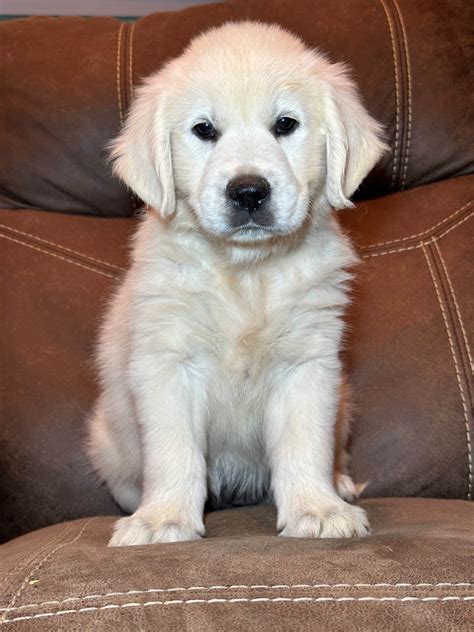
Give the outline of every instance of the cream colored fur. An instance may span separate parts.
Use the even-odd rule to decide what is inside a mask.
[[[384,151],[380,127],[366,112],[344,67],[305,47],[300,40],[278,27],[246,22],[228,24],[197,37],[180,57],[170,62],[139,89],[124,128],[113,146],[114,170],[149,206],[134,239],[132,265],[108,311],[101,333],[98,357],[102,389],[90,424],[89,452],[95,467],[118,503],[132,515],[117,521],[110,544],[116,546],[193,539],[204,536],[203,509],[208,492],[217,503],[275,501],[280,535],[298,537],[359,537],[369,532],[365,511],[344,501],[355,493],[353,484],[345,469],[344,444],[346,440],[341,394],[344,389],[339,353],[351,266],[357,261],[353,249],[334,219],[332,209],[351,205],[349,198]],[[274,230],[231,231],[225,197],[228,180],[242,174],[256,174],[266,178],[271,186],[271,208],[274,218]],[[209,119],[219,131],[218,142],[203,141],[192,132],[193,125]],[[276,137],[272,131],[276,118],[289,115],[300,123],[289,136]],[[339,472],[334,473],[336,423],[341,444],[337,448]]]

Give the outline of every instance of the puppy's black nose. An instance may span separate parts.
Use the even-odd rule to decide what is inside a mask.
[[[262,177],[254,175],[244,175],[235,178],[228,183],[226,191],[227,197],[240,209],[251,213],[258,209],[264,201],[270,194],[270,186],[267,180]]]

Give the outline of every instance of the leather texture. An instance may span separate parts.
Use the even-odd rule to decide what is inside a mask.
[[[474,176],[466,176],[363,202],[339,215],[343,226],[355,243],[361,258],[348,321],[345,361],[354,392],[356,405],[351,448],[353,477],[357,483],[367,483],[363,496],[419,496],[466,499],[472,498],[472,359],[474,320],[472,265]],[[97,485],[83,453],[85,419],[97,394],[93,358],[96,333],[107,302],[127,265],[128,242],[138,219],[92,217],[25,210],[3,210],[0,216],[0,266],[3,271],[3,313],[4,335],[1,340],[3,384],[1,450],[3,464],[0,491],[3,498],[0,522],[2,540],[53,523],[89,515],[119,513],[105,489]]]
[[[290,630],[470,630],[474,624],[472,570],[472,528],[474,509],[472,502],[405,498],[364,500],[373,528],[372,537],[350,541],[290,539],[276,537],[274,511],[268,507],[251,507],[214,512],[206,517],[207,536],[203,541],[112,549],[105,547],[111,531],[112,519],[95,517],[36,531],[3,546],[0,564],[0,580],[4,580],[0,614],[11,631],[75,629],[128,631],[132,629],[149,630],[235,631]]]
[[[308,45],[323,49],[333,61],[348,62],[370,112],[384,124],[391,150],[362,187],[358,197],[371,197],[474,171],[472,68],[474,61],[471,27],[474,20],[474,4],[466,0],[350,0],[271,0],[236,0],[151,15],[129,24],[110,18],[34,18],[0,23],[0,83],[3,92],[0,107],[0,207],[37,209],[111,216],[132,215],[138,203],[113,177],[105,160],[108,142],[117,134],[133,97],[134,86],[170,58],[179,55],[193,35],[231,19],[253,19],[280,24],[301,36]]]

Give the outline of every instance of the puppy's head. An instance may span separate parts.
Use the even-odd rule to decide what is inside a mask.
[[[324,206],[339,208],[351,205],[349,199],[385,149],[380,127],[362,106],[354,86],[343,66],[329,63],[321,54],[306,48],[300,40],[277,26],[246,22],[228,24],[197,37],[181,56],[150,77],[138,91],[123,131],[113,142],[114,171],[149,205],[164,217],[191,224],[207,234],[235,244],[255,243],[295,233]]]

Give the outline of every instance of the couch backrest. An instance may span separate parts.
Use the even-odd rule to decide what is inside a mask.
[[[472,78],[474,56],[469,34],[474,20],[473,3],[465,0],[317,0],[236,0],[195,7],[178,12],[153,14],[130,24],[111,18],[32,18],[0,23],[0,208],[27,208],[122,217],[131,214],[138,203],[113,176],[106,162],[106,144],[118,132],[132,100],[134,87],[147,75],[159,68],[164,61],[179,54],[193,35],[227,20],[251,19],[279,23],[302,37],[308,45],[327,51],[333,61],[348,61],[370,112],[385,125],[391,150],[362,187],[358,197],[375,196],[470,172],[474,169]]]

